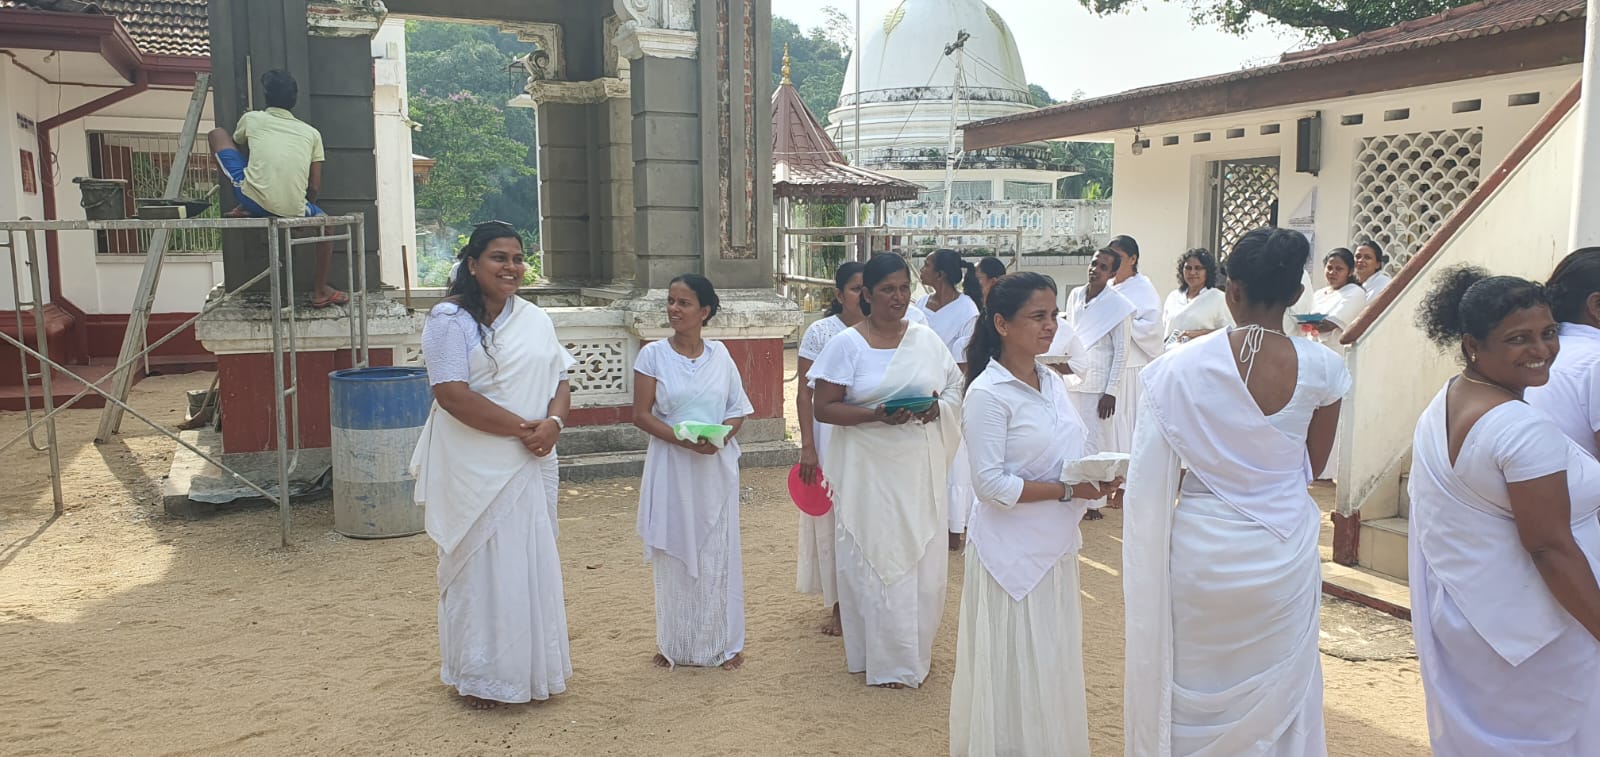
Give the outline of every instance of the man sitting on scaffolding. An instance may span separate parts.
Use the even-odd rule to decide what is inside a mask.
[[[227,214],[231,217],[306,217],[327,215],[315,202],[320,189],[324,150],[320,131],[290,113],[297,101],[298,87],[294,77],[282,70],[271,70],[262,75],[261,82],[267,109],[243,113],[232,136],[222,127],[209,132],[209,145],[219,165],[232,181],[238,206]],[[314,309],[349,303],[349,296],[327,285],[333,249],[331,241],[318,243],[310,304]],[[237,147],[243,143],[252,151],[248,161]]]

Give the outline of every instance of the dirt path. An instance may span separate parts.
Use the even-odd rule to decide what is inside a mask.
[[[843,670],[842,647],[814,631],[823,617],[819,600],[793,593],[796,512],[782,495],[782,470],[749,471],[742,530],[748,602],[748,664],[739,672],[654,669],[651,581],[633,530],[637,482],[620,480],[562,488],[560,533],[575,672],[568,693],[543,704],[469,713],[438,681],[433,546],[424,537],[358,542],[331,533],[331,508],[326,499],[297,506],[293,548],[278,550],[275,510],[242,509],[195,523],[164,517],[156,500],[173,444],[134,427],[116,443],[99,448],[88,442],[98,415],[82,410],[62,424],[68,515],[51,523],[45,456],[11,450],[0,514],[0,739],[6,754],[374,754],[933,755],[946,753],[947,713],[961,569],[953,556],[949,599],[931,677],[920,691],[871,690]],[[1427,753],[1416,661],[1352,663],[1324,657],[1330,754],[1396,756]],[[1121,755],[1122,611],[1118,570],[1120,516],[1086,525],[1082,562],[1087,676],[1093,750],[1096,755]],[[182,389],[205,387],[209,374],[147,379],[135,388],[134,404],[171,424],[181,419]],[[0,415],[0,434],[15,434],[21,418]]]

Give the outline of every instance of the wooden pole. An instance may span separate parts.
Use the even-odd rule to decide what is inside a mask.
[[[411,284],[411,277],[409,265],[409,256],[407,246],[402,245],[402,262],[404,286],[404,298],[405,306],[409,311],[412,307]]]

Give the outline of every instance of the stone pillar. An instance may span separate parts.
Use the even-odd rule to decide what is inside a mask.
[[[723,341],[735,357],[756,410],[742,438],[758,442],[783,438],[783,340],[802,322],[797,306],[776,294],[773,257],[770,110],[770,1],[762,0],[615,0],[617,51],[629,60],[632,94],[636,266],[634,282],[641,293],[619,304],[627,313],[626,328],[643,342],[669,335],[665,317],[665,288],[674,276],[687,272],[703,273],[717,286],[723,307],[704,334]]]
[[[609,77],[585,82],[530,80],[525,95],[510,102],[513,107],[535,107],[537,119],[541,238],[545,278],[555,282],[593,283],[632,282],[634,209],[631,155],[632,132],[629,103],[629,81]]]

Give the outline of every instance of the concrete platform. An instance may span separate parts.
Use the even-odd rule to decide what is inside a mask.
[[[211,515],[221,507],[263,504],[267,501],[259,493],[238,481],[204,458],[179,444],[163,488],[163,508],[169,515],[190,519]],[[277,455],[273,452],[223,455],[221,432],[206,428],[179,432],[179,438],[212,456],[220,456],[228,466],[269,492],[276,492],[278,485]],[[303,450],[290,478],[291,504],[295,497],[308,496],[328,490],[331,485],[331,450],[325,448]]]
[[[1324,593],[1368,607],[1407,621],[1411,618],[1410,598],[1408,585],[1372,571],[1354,567],[1348,567],[1326,560],[1321,563]]]

